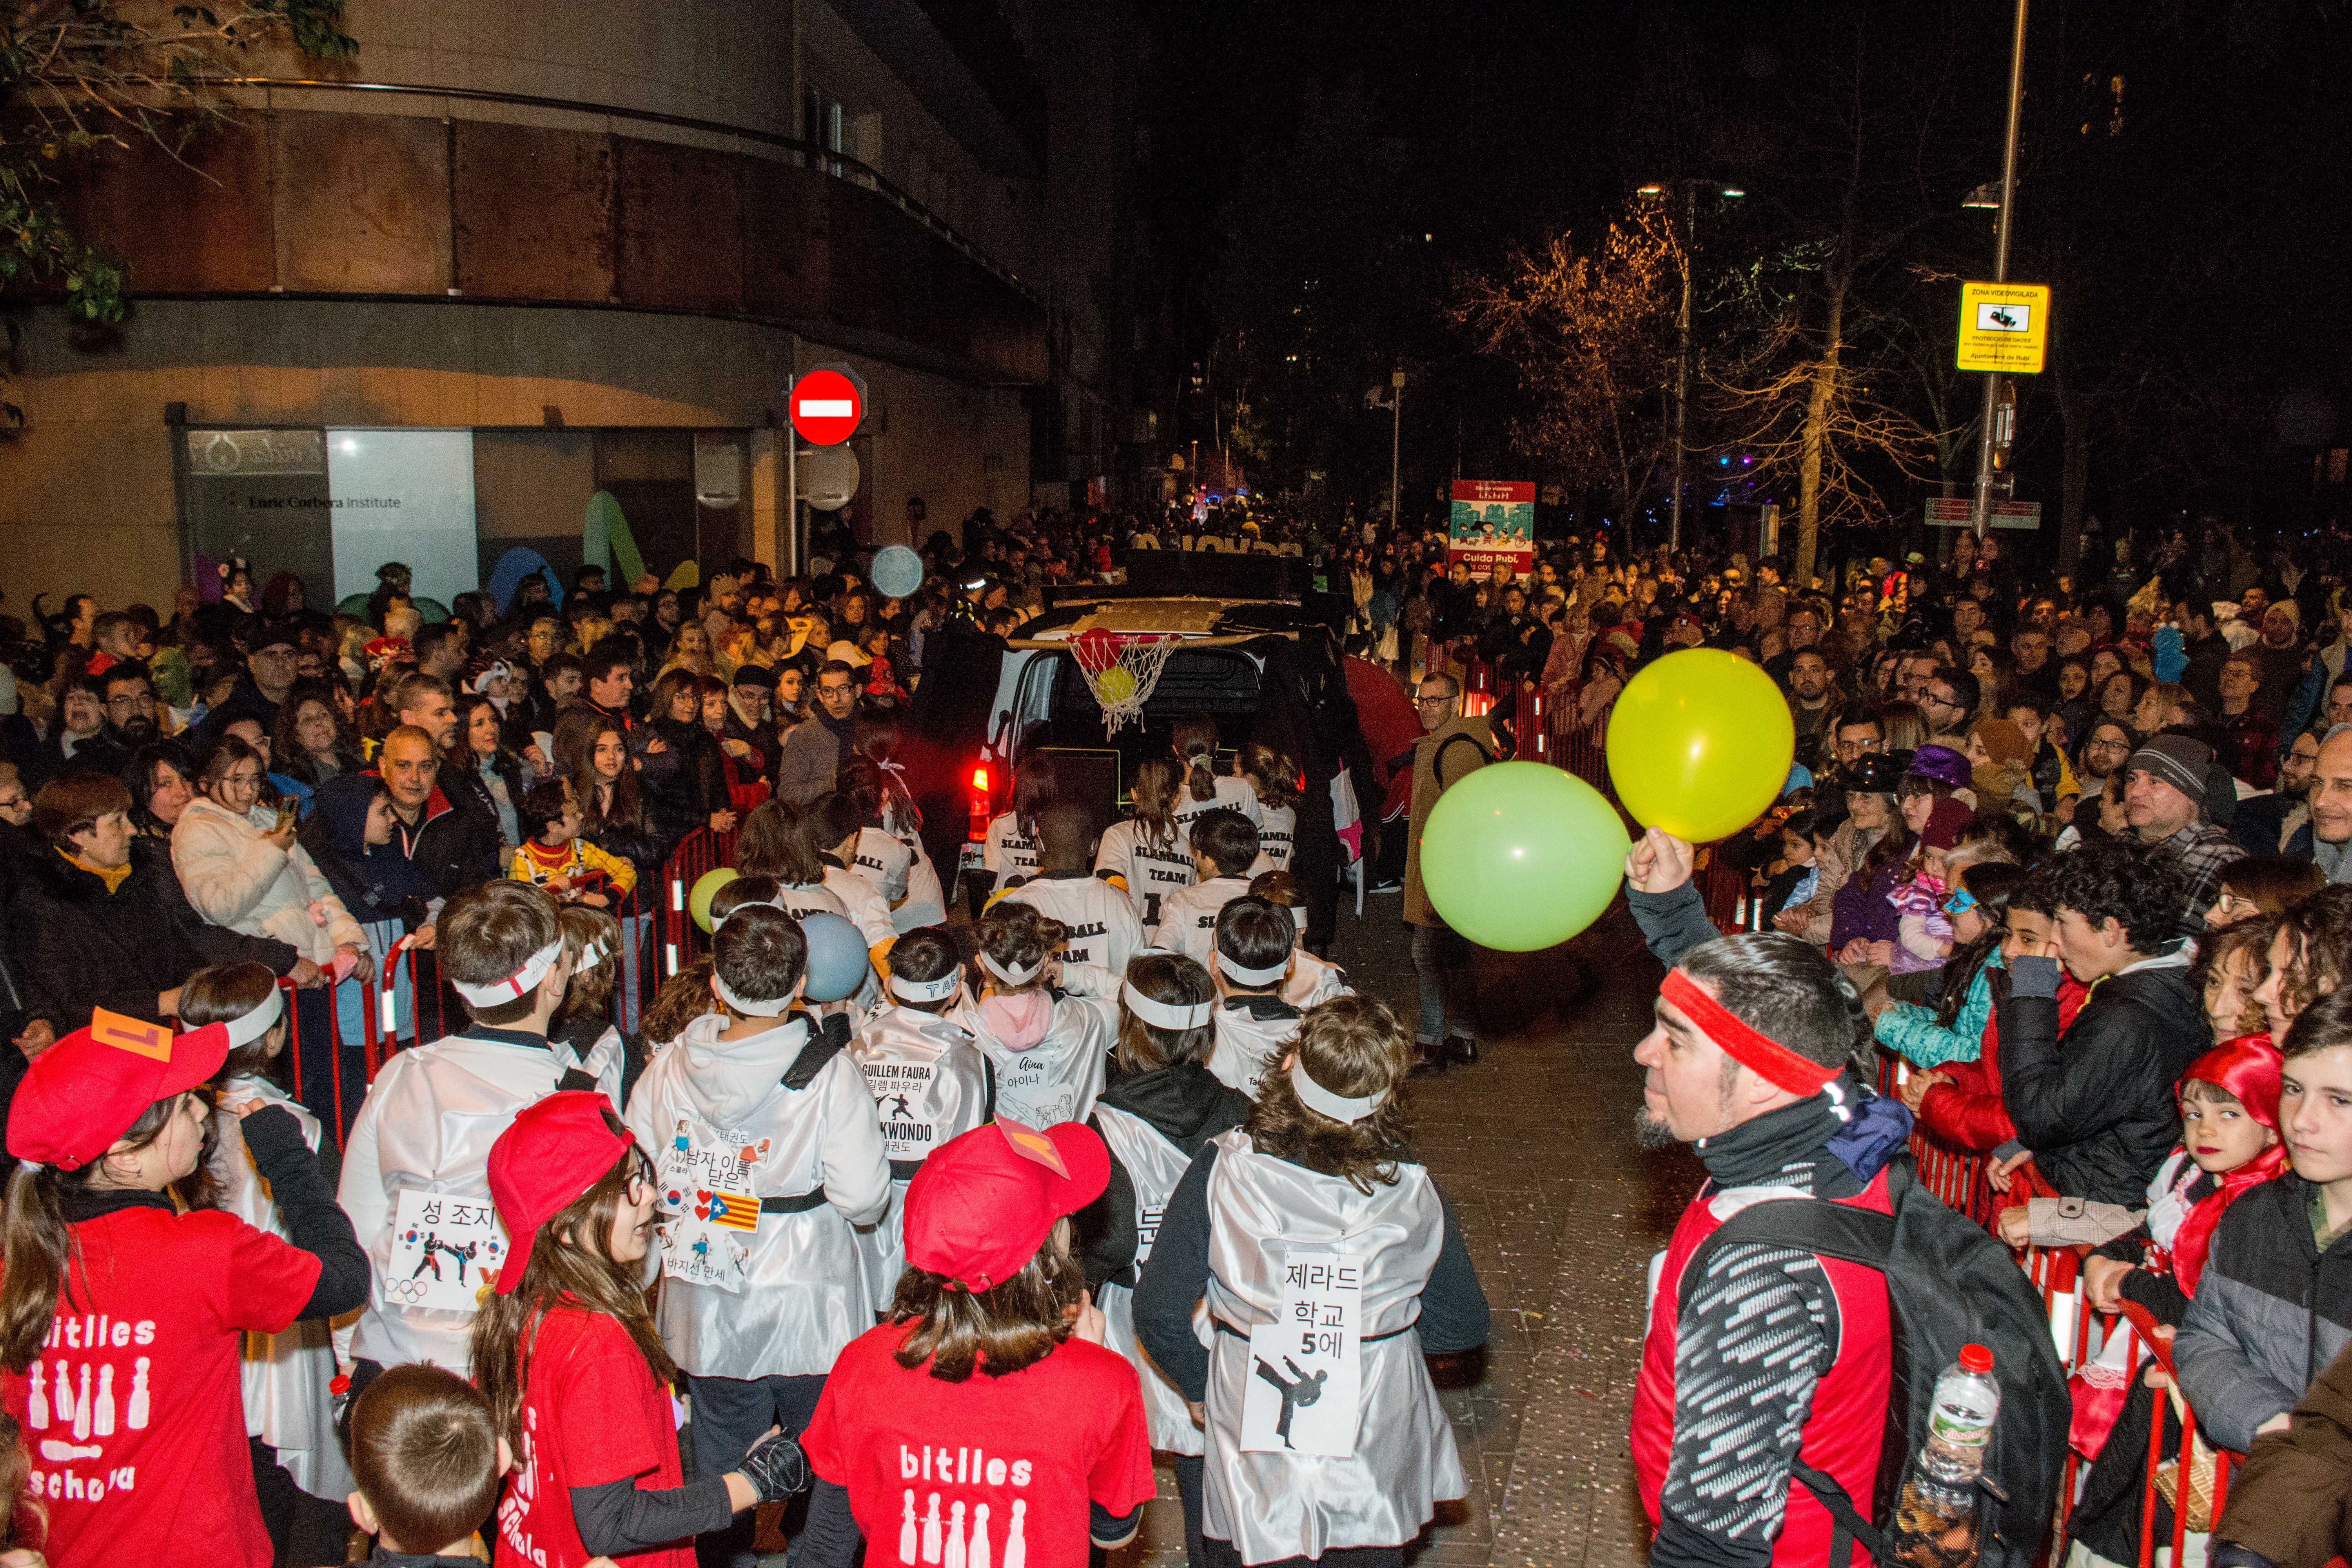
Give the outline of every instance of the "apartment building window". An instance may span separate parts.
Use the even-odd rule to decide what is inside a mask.
[[[812,86],[805,89],[803,110],[803,139],[824,151],[838,153],[845,152],[845,114],[843,104],[819,88]],[[826,173],[839,177],[845,171],[838,163],[820,161]]]

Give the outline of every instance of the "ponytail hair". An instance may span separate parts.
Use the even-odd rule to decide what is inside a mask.
[[[1150,757],[1138,764],[1130,787],[1130,812],[1150,847],[1162,850],[1177,846],[1175,809],[1183,776],[1173,757]]]
[[[1044,961],[1066,944],[1069,928],[1024,902],[1003,900],[983,914],[974,928],[980,952],[1004,970],[1016,973],[1036,971],[1030,980],[1017,984],[1007,981],[993,971],[987,971],[987,984],[1000,993],[1009,994],[1038,990],[1045,985]]]
[[[1034,840],[1038,837],[1037,816],[1042,808],[1059,797],[1058,774],[1050,752],[1032,751],[1023,755],[1016,764],[1013,795],[1013,813],[1019,833]]]
[[[20,1162],[8,1184],[0,1226],[0,1366],[20,1374],[27,1369],[51,1332],[61,1304],[78,1306],[70,1280],[79,1251],[65,1211],[65,1198],[88,1191],[100,1162],[95,1160],[72,1171]],[[182,1098],[174,1095],[151,1104],[119,1141],[134,1150],[147,1146],[162,1135]]]
[[[1260,801],[1270,806],[1296,809],[1302,797],[1297,783],[1298,769],[1291,758],[1265,744],[1252,742],[1242,752],[1242,773],[1251,782]]]
[[[869,762],[876,770],[880,791],[880,825],[890,833],[920,827],[922,816],[900,773],[892,767],[903,738],[897,713],[887,710],[857,715],[853,731],[853,762]]]
[[[1214,720],[1204,714],[1191,714],[1175,721],[1171,729],[1171,745],[1174,754],[1186,770],[1186,780],[1190,796],[1197,802],[1206,803],[1214,800],[1214,758],[1219,736]]]

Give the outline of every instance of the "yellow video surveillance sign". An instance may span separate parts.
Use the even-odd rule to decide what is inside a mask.
[[[2043,370],[2051,293],[2049,286],[1978,281],[1963,281],[1957,363],[1958,370],[2008,374],[2038,374]]]

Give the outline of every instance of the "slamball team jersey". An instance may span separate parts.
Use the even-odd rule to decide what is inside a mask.
[[[602,1313],[560,1310],[545,1316],[531,1344],[520,1417],[523,1442],[498,1510],[497,1568],[580,1568],[591,1560],[577,1533],[569,1490],[639,1476],[642,1489],[663,1490],[684,1484],[671,1399],[620,1321]],[[630,1568],[695,1568],[691,1542],[626,1557]]]
[[[1088,1558],[1088,1502],[1123,1517],[1155,1494],[1147,1427],[1136,1372],[1123,1356],[1075,1338],[1033,1366],[1001,1378],[978,1373],[956,1384],[898,1365],[892,1357],[910,1326],[883,1325],[854,1341],[836,1362],[802,1445],[816,1474],[846,1489],[865,1540],[866,1568],[909,1568],[949,1562],[972,1563],[984,1540],[985,1562],[1036,1568],[1083,1568]]]
[[[240,1360],[244,1331],[281,1333],[308,1301],[320,1273],[320,1260],[222,1211],[175,1214],[142,1204],[77,1224],[73,1300],[61,1300],[50,1335],[26,1372],[0,1377],[7,1411],[20,1422],[31,1458],[28,1490],[48,1511],[47,1560],[52,1568],[183,1563],[233,1568],[268,1568],[274,1555],[257,1505],[242,1394]]]

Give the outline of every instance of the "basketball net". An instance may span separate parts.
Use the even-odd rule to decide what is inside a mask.
[[[1127,721],[1138,721],[1169,658],[1181,639],[1172,636],[1124,636],[1096,626],[1070,639],[1068,646],[1103,713],[1107,735],[1116,733]]]

